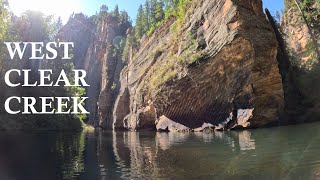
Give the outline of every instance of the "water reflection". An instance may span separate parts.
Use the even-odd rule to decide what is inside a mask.
[[[255,148],[254,140],[251,140],[251,132],[244,132],[237,134],[233,134],[224,132],[184,134],[185,133],[147,133],[131,132],[119,133],[115,132],[113,135],[113,147],[119,168],[122,167],[122,178],[134,179],[147,178],[169,178],[182,178],[186,177],[195,178],[201,178],[218,177],[219,174],[229,173],[229,168],[235,160],[239,159],[239,156],[233,157],[235,151],[254,150]],[[101,151],[104,152],[103,148]]]
[[[247,150],[254,150],[255,148],[255,140],[251,138],[251,132],[249,131],[243,131],[239,133],[239,142],[240,150],[244,151]]]
[[[320,179],[320,133],[315,129],[320,128],[320,124],[310,124],[306,125],[247,131],[234,132],[194,133],[187,134],[179,133],[133,132],[103,132],[75,134],[61,133],[10,133],[4,132],[0,133],[0,179],[99,179],[103,180],[110,179],[169,179],[281,179]]]
[[[319,153],[320,141],[319,133],[314,130],[314,125],[305,125],[270,129],[233,132],[197,133],[184,134],[178,133],[141,133],[137,132],[113,133],[113,146],[118,165],[121,169],[121,177],[131,179],[150,178],[154,177],[161,178],[207,178],[230,179],[319,179],[320,162],[320,158],[314,156]],[[307,133],[305,128],[311,128]]]
[[[49,133],[0,133],[0,142],[1,146],[0,151],[0,179],[45,179],[72,179],[78,176],[84,170],[83,153],[85,146],[84,142],[85,134],[63,134]]]

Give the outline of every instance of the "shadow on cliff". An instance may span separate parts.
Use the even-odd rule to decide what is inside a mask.
[[[267,9],[266,10],[266,14],[273,28],[279,44],[277,58],[279,63],[279,67],[282,78],[285,98],[285,108],[284,113],[282,116],[280,124],[283,125],[311,122],[318,121],[320,117],[320,92],[320,85],[314,82],[320,82],[320,65],[319,60],[308,67],[308,68],[299,66],[294,63],[295,59],[297,62],[297,56],[290,54],[288,50],[284,36],[276,22]]]

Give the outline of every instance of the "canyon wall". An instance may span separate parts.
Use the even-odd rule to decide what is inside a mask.
[[[163,23],[153,34],[144,36],[141,41],[129,48],[128,60],[122,60],[121,51],[117,49],[117,42],[122,41],[126,35],[132,36],[132,32],[112,16],[99,16],[94,20],[79,14],[73,15],[60,32],[61,39],[75,42],[74,55],[74,63],[77,68],[85,69],[88,73],[87,80],[91,86],[85,90],[89,99],[86,106],[90,113],[87,123],[105,129],[138,130],[142,129],[178,131],[213,129],[253,128],[277,125],[284,106],[284,97],[281,77],[276,56],[278,44],[273,31],[262,10],[262,2],[258,0],[245,1],[241,0],[203,0],[190,2],[183,17],[172,17]]]
[[[278,28],[281,33],[285,50],[288,55],[288,58],[290,63],[290,67],[286,73],[287,78],[284,82],[286,102],[286,114],[289,115],[288,120],[284,120],[290,124],[294,124],[304,122],[308,122],[319,121],[320,113],[319,109],[320,105],[319,103],[320,99],[319,97],[320,87],[317,82],[320,80],[320,68],[319,64],[320,60],[320,52],[318,56],[320,44],[320,2],[313,0],[309,1],[305,0],[296,2],[292,0],[285,0],[285,7],[283,15],[279,23]]]
[[[56,41],[72,41],[76,45],[72,50],[75,69],[83,69],[87,71],[87,82],[91,85],[85,89],[89,98],[85,104],[90,113],[85,123],[104,129],[129,130],[187,131],[221,130],[243,128],[254,128],[319,120],[320,114],[319,93],[320,87],[313,83],[319,81],[320,68],[312,36],[319,40],[319,1],[308,1],[309,4],[301,3],[300,10],[293,0],[285,0],[286,7],[280,23],[276,22],[270,14],[268,20],[263,12],[261,0],[190,0],[182,14],[169,17],[153,32],[143,36],[139,42],[133,40],[127,48],[128,54],[124,59],[124,42],[134,38],[134,29],[126,12],[115,10],[110,12],[102,8],[98,14],[90,17],[83,14],[73,14],[66,25],[59,31]],[[36,118],[24,117],[22,123],[13,120],[16,116],[9,116],[1,109],[2,120],[0,124],[0,129],[29,129],[27,127],[55,126],[55,123],[43,123],[43,117]],[[34,89],[6,90],[2,89],[0,101],[4,101],[5,97],[11,95],[35,94],[38,96],[55,90],[49,89],[37,93]],[[61,123],[56,129],[60,129],[65,124]],[[38,37],[39,32],[34,32],[34,36]],[[76,126],[82,126],[79,121]]]
[[[118,46],[120,42],[124,40],[128,26],[110,14],[104,13],[100,13],[99,15],[89,18],[81,14],[76,14],[71,17],[66,25],[60,30],[60,37],[66,41],[74,42],[75,46],[73,50],[74,54],[74,63],[77,69],[78,68],[86,70],[87,74],[86,81],[89,83],[90,87],[86,88],[86,93],[89,98],[86,103],[86,107],[90,113],[88,117],[88,124],[107,129],[111,129],[113,120],[112,112],[114,103],[120,87],[119,80],[120,73],[123,67],[123,62],[121,58],[121,53]]]
[[[153,35],[144,38],[130,60],[128,65],[121,72],[121,89],[114,108],[113,117],[115,129],[125,129],[132,130],[143,129],[174,130],[192,130],[207,125],[221,129],[259,127],[277,124],[283,108],[284,98],[281,78],[276,57],[277,53],[277,42],[273,31],[262,10],[262,2],[258,0],[204,0],[191,2],[182,24],[174,19],[169,20],[160,27]]]
[[[320,57],[317,57],[317,51],[319,51],[320,37],[320,27],[319,22],[320,6],[320,2],[312,1],[307,2],[309,3],[301,2],[298,4],[291,0],[285,0],[286,5],[280,24],[287,43],[287,47],[290,54],[291,52],[291,60],[298,66],[306,66],[306,68],[310,68],[314,65],[315,59],[319,59]],[[315,42],[318,45],[314,45]]]

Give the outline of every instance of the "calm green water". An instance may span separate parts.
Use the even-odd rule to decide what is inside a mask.
[[[295,126],[237,132],[218,132],[210,134],[200,133],[185,134],[173,133],[137,132],[125,132],[84,133],[80,134],[43,132],[39,133],[16,133],[0,132],[0,180],[23,180],[80,179],[98,180],[113,179],[246,179],[299,179],[303,180],[312,179],[320,179],[320,123]]]

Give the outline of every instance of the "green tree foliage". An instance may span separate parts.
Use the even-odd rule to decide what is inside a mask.
[[[140,4],[138,11],[133,35],[128,35],[123,51],[122,58],[125,62],[129,55],[129,51],[130,47],[136,44],[145,35],[149,35],[153,33],[156,29],[156,28],[160,27],[162,23],[172,16],[176,17],[177,21],[175,29],[179,29],[182,25],[185,16],[186,6],[190,0],[146,0],[144,6]]]
[[[289,115],[288,121],[299,121],[304,122],[318,120],[320,116],[319,106],[320,108],[319,97],[320,87],[313,82],[319,81],[320,69],[319,62],[316,57],[317,52],[316,47],[319,42],[320,36],[320,28],[315,27],[319,24],[320,8],[319,0],[285,0],[285,13],[293,11],[296,17],[289,17],[295,20],[290,22],[289,26],[295,27],[305,23],[311,36],[308,40],[306,48],[307,51],[303,54],[304,57],[308,56],[307,60],[299,58],[299,54],[289,47],[287,50],[289,56],[290,62],[289,68],[284,80],[283,83],[286,99],[286,110]],[[285,14],[285,18],[289,15]],[[282,37],[286,37],[285,33]]]
[[[130,50],[130,49],[133,45],[134,41],[134,37],[130,34],[129,34],[126,39],[125,45],[122,55],[122,61],[123,59],[124,63],[128,63],[126,62],[129,56]]]
[[[0,41],[2,42],[6,40],[6,36],[8,28],[9,20],[8,4],[7,0],[0,0]],[[4,54],[5,48],[4,46],[0,46],[0,74],[3,78],[3,74],[5,70],[4,60],[5,58]]]
[[[118,21],[120,18],[120,14],[118,5],[116,5],[112,13],[113,17],[115,17]]]
[[[9,18],[8,7],[8,1],[6,0],[0,0],[0,40],[3,40],[5,35],[7,31],[8,26],[8,22],[7,24]]]
[[[109,12],[108,11],[108,7],[104,5],[100,8],[100,13],[97,15],[99,20],[98,27],[103,24],[106,23],[110,23],[114,25],[114,29],[117,35],[116,36],[112,41],[113,49],[113,57],[117,57],[121,58],[126,46],[127,46],[126,39],[127,30],[131,28],[132,26],[132,22],[127,12],[125,11],[119,11],[119,7],[116,5],[113,11]],[[137,27],[141,30],[135,35],[139,38],[143,37],[142,36],[143,29],[142,28],[142,18],[144,15],[144,11],[143,6],[140,6],[138,16],[139,14],[139,22],[137,22]],[[126,52],[128,52],[127,49]]]
[[[165,8],[165,17],[168,18],[175,13],[174,12],[174,11],[177,7],[179,3],[179,0],[164,0]]]
[[[125,35],[128,29],[132,27],[132,22],[127,12],[125,11],[121,11],[120,14],[119,22],[120,24],[119,23],[120,28],[120,32],[119,32],[122,36],[126,36]]]
[[[137,16],[136,20],[135,35],[136,40],[139,41],[144,34],[151,34],[156,28],[160,26],[162,21],[164,20],[165,14],[164,10],[165,4],[163,0],[146,0],[144,6],[140,5]]]
[[[145,34],[149,35],[153,33],[155,29],[159,27],[162,23],[162,22],[166,20],[171,16],[173,16],[177,18],[178,24],[181,24],[181,21],[183,21],[185,15],[186,5],[189,1],[190,0],[146,0],[145,5],[139,7],[137,16],[136,21],[135,32],[135,36],[137,43],[141,38]]]
[[[150,6],[151,6],[150,9],[150,19],[151,25],[155,24],[157,20],[156,19],[156,13],[157,5],[158,1],[156,0],[151,0],[150,3],[151,3]]]
[[[125,11],[121,11],[120,14],[120,23],[123,24],[128,24],[126,25],[131,26],[131,21],[129,16],[127,12]]]
[[[148,31],[150,28],[150,12],[151,14],[150,1],[148,0],[146,0],[144,7],[144,12],[146,13],[143,13],[142,21],[143,31],[144,33]]]
[[[275,18],[278,23],[280,22],[281,18],[280,12],[278,11],[276,11],[276,14],[274,18]]]
[[[151,5],[150,18],[150,22],[149,29],[144,33],[147,33],[149,35],[154,32],[155,29],[161,25],[161,23],[165,16],[164,15],[164,11],[163,7],[164,5],[162,0],[151,0]]]
[[[27,11],[18,16],[12,15],[6,22],[8,26],[8,29],[2,40],[13,42],[17,41],[28,42],[51,42],[56,41],[56,36],[63,25],[60,17],[56,19],[52,16],[47,16],[39,12]],[[64,70],[71,81],[74,74],[72,70],[74,69],[73,61],[62,60],[62,57],[58,56],[56,60],[46,60],[46,59],[39,61],[29,60],[31,51],[27,48],[25,55],[21,60],[11,60],[8,56],[7,49],[3,48],[1,51],[2,56],[0,66],[3,71],[1,71],[1,77],[9,69],[32,69],[29,76],[30,82],[38,81],[37,69],[52,69],[53,73],[51,77],[53,81],[57,79],[61,71]],[[82,97],[85,93],[85,89],[81,87],[68,87],[60,86],[58,87],[35,87],[31,88],[23,87],[18,87],[14,89],[15,93],[13,95],[32,97],[69,97]],[[51,116],[53,115],[37,116],[35,115],[30,118],[40,122],[41,125],[50,129],[60,128],[73,124],[71,128],[80,129],[83,122],[81,120],[85,118],[85,115],[63,115]],[[10,96],[11,90],[6,86],[1,86],[4,93]],[[25,122],[33,127],[31,128],[37,128],[37,125],[27,122]],[[41,104],[35,104],[36,108],[40,108]],[[62,52],[62,49],[57,48],[58,52]],[[1,102],[7,97],[1,97]],[[24,123],[22,121],[18,123]],[[70,49],[71,53],[72,49]]]
[[[175,28],[180,29],[181,29],[185,16],[185,13],[189,0],[180,0],[176,3],[178,3],[175,7],[174,11],[174,15],[177,19],[177,27]]]
[[[0,0],[0,37],[1,41],[16,42],[16,41],[29,42],[47,42],[60,41],[57,36],[59,31],[63,25],[60,17],[56,19],[52,16],[47,16],[40,12],[28,11],[24,12],[20,16],[16,16],[9,12],[7,0]],[[62,57],[58,56],[55,60],[45,60],[37,61],[29,60],[31,50],[26,49],[24,60],[10,60],[8,56],[7,50],[3,44],[0,48],[1,53],[0,58],[0,74],[3,78],[5,72],[9,69],[32,69],[29,76],[31,83],[38,79],[37,69],[52,69],[52,73],[51,80],[54,81],[58,78],[60,72],[64,69],[71,82],[73,78],[74,62],[72,61],[62,60]],[[132,23],[128,14],[126,11],[119,11],[119,7],[117,5],[110,13],[108,6],[102,5],[98,14],[89,18],[82,14],[78,16],[84,16],[84,18],[98,26],[92,29],[92,31],[100,31],[102,25],[108,23],[112,24],[117,35],[113,41],[113,47],[116,57],[120,57],[126,44],[126,37],[127,29],[132,27]],[[66,87],[60,86],[58,87],[42,87],[24,88],[18,87],[14,89],[13,95],[33,97],[37,98],[43,96],[48,97],[81,97],[86,93],[84,88],[80,87]],[[28,118],[40,122],[46,126],[54,126],[60,128],[66,126],[81,127],[82,122],[81,120],[85,118],[85,115],[72,115],[50,116],[40,117],[37,116]],[[6,98],[5,96],[10,96],[11,91],[2,84],[1,85],[1,92],[5,92],[6,95],[0,97],[1,103]],[[63,52],[63,49],[57,48],[59,52]],[[34,127],[30,121],[25,123],[27,123]],[[73,54],[73,49],[68,50]],[[38,108],[40,104],[36,104],[36,108]],[[64,53],[57,53],[62,56]],[[20,80],[17,76],[16,80]]]
[[[94,19],[93,17],[95,24],[97,24],[103,19],[108,16],[108,6],[103,4],[100,8],[100,11],[98,15],[94,16]]]
[[[145,15],[145,13],[142,5],[140,5],[138,10],[137,19],[136,17],[135,33],[135,37],[137,40],[141,39],[141,38],[145,32],[144,31],[143,22],[143,18]]]
[[[305,15],[308,22],[310,22],[311,26],[315,28],[319,28],[320,26],[320,8],[320,0],[303,0],[302,4],[301,2],[301,7]]]
[[[157,23],[163,20],[164,16],[164,11],[163,6],[164,8],[164,2],[162,0],[158,0],[160,1],[156,2],[155,8],[153,14],[154,12],[155,22],[156,23]]]
[[[100,12],[108,12],[108,6],[104,4],[100,7]]]

